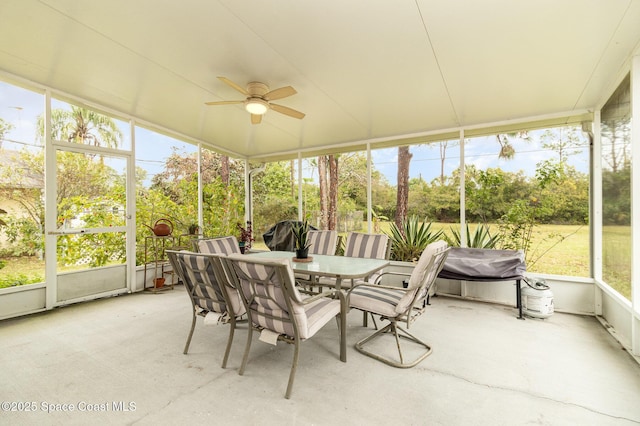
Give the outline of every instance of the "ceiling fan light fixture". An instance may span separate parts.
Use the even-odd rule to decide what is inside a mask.
[[[244,104],[245,108],[249,113],[257,115],[262,115],[266,113],[269,107],[268,102],[262,99],[258,98],[248,98]]]
[[[247,84],[246,90],[241,86],[224,77],[218,77],[222,82],[246,96],[245,100],[229,100],[205,102],[206,105],[236,105],[243,104],[246,111],[251,114],[251,124],[260,124],[262,120],[262,116],[269,110],[273,110],[278,113],[297,119],[303,119],[305,114],[283,105],[269,103],[272,101],[288,97],[296,94],[297,92],[292,86],[285,86],[271,91],[266,84],[258,82],[251,82]]]

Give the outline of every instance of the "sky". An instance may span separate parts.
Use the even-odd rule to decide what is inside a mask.
[[[494,136],[466,139],[465,162],[474,165],[478,168],[498,167],[506,171],[516,172],[521,170],[528,176],[533,176],[538,162],[555,154],[542,149],[540,137],[543,131],[533,131],[529,133],[531,140],[511,139],[517,155],[511,160],[503,160],[498,158],[500,146]],[[0,82],[0,117],[14,125],[13,129],[4,136],[9,140],[2,145],[7,149],[19,149],[24,146],[33,146],[37,125],[37,117],[43,113],[44,96],[9,84]],[[141,128],[136,129],[136,164],[143,167],[148,171],[147,182],[156,174],[162,171],[165,159],[172,153],[171,145],[177,145],[180,152],[190,153],[198,150],[196,146]],[[410,151],[413,155],[410,166],[410,178],[421,177],[428,182],[440,176],[440,155],[438,143],[411,146]],[[395,186],[397,179],[397,148],[372,149],[372,158],[375,169],[384,174],[390,184]],[[446,152],[445,175],[449,175],[458,167],[460,155],[458,140],[449,142]],[[589,169],[588,158],[588,151],[585,147],[582,154],[570,157],[569,162],[579,171],[587,173]],[[115,120],[123,133],[125,147],[130,147],[129,127],[127,122]],[[64,103],[54,100],[51,108],[69,107]],[[303,164],[304,175],[308,174],[308,164]],[[578,132],[586,147],[589,142]]]
[[[0,117],[15,127],[5,135],[5,141],[2,146],[6,149],[19,150],[26,146],[35,149],[41,149],[34,139],[37,132],[37,118],[44,113],[44,96],[40,94],[5,83],[0,81]],[[172,154],[171,145],[177,146],[183,152],[193,152],[198,150],[196,146],[138,127],[136,137],[137,144],[136,149],[136,163],[148,170],[147,183],[156,174],[162,171],[164,167],[165,159]],[[131,148],[129,123],[121,120],[115,120],[123,135],[123,148]],[[69,109],[67,103],[52,99],[52,109],[58,108]]]

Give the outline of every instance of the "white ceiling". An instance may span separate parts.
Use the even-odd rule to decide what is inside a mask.
[[[1,0],[0,5],[0,70],[131,116],[239,156],[256,158],[342,146],[448,131],[488,123],[556,115],[580,114],[597,106],[623,70],[626,62],[640,42],[640,0],[415,0],[321,1],[299,0],[256,1],[244,0]],[[242,99],[242,95],[217,79],[222,75],[241,85],[261,80],[273,89],[291,84],[299,93],[276,102],[307,114],[301,121],[269,110],[259,125],[251,125],[249,115],[241,105],[205,106],[203,102]]]

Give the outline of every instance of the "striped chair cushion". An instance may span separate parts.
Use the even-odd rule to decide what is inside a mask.
[[[179,259],[178,260],[177,254],[167,250],[167,257],[171,265],[172,269],[179,279],[184,283],[185,281],[185,274],[184,267]],[[189,252],[184,250],[183,252]]]
[[[344,256],[351,257],[385,259],[387,254],[388,236],[383,234],[369,234],[350,232],[347,237],[345,248]],[[321,285],[330,286],[335,285],[335,278],[320,277],[318,281]],[[365,281],[374,282],[383,271],[379,271],[366,278]],[[341,288],[347,288],[351,286],[351,280],[343,280],[341,283]]]
[[[397,309],[398,303],[402,300],[405,295],[406,291],[380,288],[376,288],[376,286],[362,286],[354,289],[351,293],[349,299],[349,305],[354,308],[393,318],[397,316]]]
[[[182,262],[186,280],[185,284],[190,293],[193,293],[194,303],[201,308],[211,312],[223,313],[227,312],[227,303],[221,290],[220,285],[215,276],[211,262],[204,256],[200,254],[190,253],[179,253],[178,257]],[[231,308],[236,316],[242,315],[246,311],[237,291],[231,287],[227,287]]]
[[[428,245],[421,255],[409,279],[408,290],[398,304],[396,308],[397,313],[401,313],[405,311],[414,300],[420,300],[427,296],[431,286],[437,277],[439,269],[435,263],[440,259],[448,245],[446,242],[441,240]],[[421,294],[414,295],[419,290]]]
[[[210,253],[223,254],[227,255],[232,254],[241,253],[238,242],[235,236],[224,237],[207,239],[201,239],[197,241],[198,251],[202,253]]]
[[[428,245],[421,255],[409,279],[407,290],[394,290],[378,288],[368,286],[358,287],[351,292],[349,303],[351,307],[365,310],[387,316],[393,317],[403,313],[409,308],[412,303],[426,297],[430,286],[436,278],[438,266],[433,263],[438,260],[437,256],[442,256],[444,251],[447,247],[447,243],[443,241],[438,241]],[[417,290],[422,293],[416,295]]]
[[[335,255],[338,236],[338,232],[335,230],[310,230],[308,234],[310,245],[309,252],[310,254]]]
[[[438,271],[433,268],[429,269],[433,257],[447,248],[447,242],[440,240],[428,245],[422,253],[410,277],[408,288],[414,288],[419,286],[426,280],[435,279],[434,274],[437,274]]]
[[[250,301],[251,319],[257,325],[278,333],[290,336],[295,336],[293,321],[297,323],[300,339],[307,339],[314,335],[330,318],[334,317],[340,313],[340,300],[328,299],[320,299],[307,305],[300,303],[303,299],[293,284],[295,281],[289,259],[274,259],[270,264],[254,263],[248,257],[229,256],[240,270],[238,277],[241,289],[246,300]],[[285,264],[291,292],[284,288],[276,269]],[[290,298],[291,312],[288,307],[286,297]]]
[[[308,234],[310,245],[309,250],[309,254],[331,255],[335,255],[338,237],[338,232],[334,230],[310,230]],[[307,274],[296,273],[295,278],[300,281],[310,281],[311,277]]]
[[[383,259],[386,259],[387,250],[388,236],[383,234],[369,234],[350,232],[347,236],[344,255],[351,257]]]
[[[301,340],[310,338],[332,318],[340,313],[340,304],[338,300],[323,298],[307,305],[302,305],[304,314],[296,316]],[[255,306],[257,313],[252,310],[252,319],[257,325],[288,336],[295,336],[295,332],[293,324],[286,310],[276,309],[270,309],[257,302]]]

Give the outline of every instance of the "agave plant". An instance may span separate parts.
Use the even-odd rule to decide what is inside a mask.
[[[491,235],[489,225],[480,224],[476,227],[475,232],[471,233],[468,224],[466,224],[466,247],[471,248],[494,249],[500,240],[500,235]],[[450,245],[456,247],[461,247],[461,237],[458,229],[451,227],[452,238],[447,238]]]
[[[306,258],[311,243],[308,239],[308,234],[310,229],[309,224],[307,220],[303,222],[295,223],[292,224],[292,229],[294,236],[295,244],[295,248],[298,258]]]
[[[444,234],[442,230],[435,231],[431,229],[433,223],[421,222],[417,216],[413,215],[404,220],[399,228],[395,223],[392,223],[388,235],[390,239],[391,249],[391,259],[401,261],[412,261],[417,259],[425,249],[427,245],[439,239]]]

